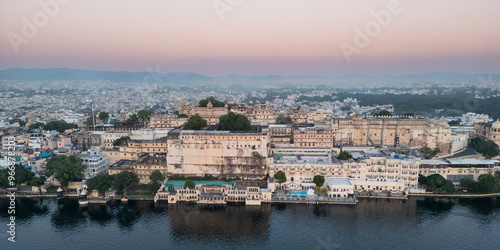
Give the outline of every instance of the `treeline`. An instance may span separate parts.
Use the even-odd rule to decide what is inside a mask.
[[[37,129],[41,128],[45,130],[50,131],[54,130],[60,132],[58,133],[63,133],[65,130],[73,128],[78,128],[78,126],[77,125],[72,123],[68,123],[63,120],[59,120],[57,121],[51,121],[46,124],[44,123],[38,122],[31,124],[28,128],[28,132],[31,132]]]

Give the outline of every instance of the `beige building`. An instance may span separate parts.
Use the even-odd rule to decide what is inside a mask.
[[[161,153],[157,153],[152,155],[144,154],[140,156],[137,160],[120,160],[109,167],[108,172],[111,175],[117,174],[126,171],[134,172],[138,175],[140,183],[144,184],[150,182],[150,176],[153,171],[157,170],[166,176],[167,172],[166,161],[166,155]]]
[[[152,128],[175,128],[180,126],[187,122],[188,118],[178,118],[178,116],[173,114],[155,114],[150,117],[149,127]]]
[[[332,129],[334,132],[334,145],[363,145],[386,146],[392,146],[397,147],[401,146],[418,147],[440,148],[441,152],[446,153],[450,152],[451,138],[451,127],[443,120],[428,119],[420,117],[379,117],[367,118],[360,115],[357,115],[346,118],[334,118],[331,122]]]
[[[269,175],[272,176],[279,171],[283,171],[287,177],[287,181],[281,186],[287,186],[293,189],[306,189],[310,187],[314,187],[313,179],[315,175],[321,175],[326,178],[333,177],[349,177],[356,180],[366,180],[370,179],[377,180],[398,180],[403,183],[404,187],[411,188],[418,186],[419,160],[409,160],[395,159],[381,153],[375,155],[363,154],[363,159],[352,161],[340,161],[331,155],[276,155],[269,168]]]
[[[139,156],[146,154],[151,156],[152,155],[160,153],[166,154],[168,146],[167,139],[166,137],[155,140],[131,140],[126,142],[127,145],[121,146],[117,149],[108,150],[104,152],[105,156],[109,159],[110,164],[114,164],[116,162],[120,160],[130,160],[135,161],[139,159]]]
[[[207,120],[208,125],[215,125],[219,122],[219,117],[223,115],[227,115],[229,112],[229,107],[227,104],[223,107],[214,107],[210,101],[207,105],[207,107],[199,107],[194,104],[186,105],[185,101],[180,101],[178,109],[179,109],[179,114],[185,114],[189,117],[193,115],[198,115]]]
[[[131,132],[127,131],[128,132],[108,131],[104,133],[103,132],[102,137],[103,147],[106,149],[111,149],[114,147],[113,144],[116,140],[122,138],[120,137],[125,137],[130,136]]]
[[[496,144],[500,146],[500,121],[498,120],[492,123],[484,122],[479,122],[474,124],[474,134],[482,139],[494,141]]]
[[[267,133],[259,131],[253,132],[206,131],[180,130],[174,130],[171,133],[168,145],[168,150],[167,161],[169,174],[180,174],[190,176],[202,176],[206,174],[217,176],[238,176],[242,178],[261,178],[265,176],[267,172],[268,158],[268,144],[269,138]]]
[[[421,175],[428,176],[435,174],[441,174],[444,178],[453,182],[457,185],[461,179],[465,178],[469,178],[477,181],[480,175],[489,173],[493,174],[497,171],[500,171],[500,160],[476,159],[451,159],[449,160],[422,160],[419,171]]]
[[[330,129],[326,129],[322,128],[312,127],[313,128],[294,129],[293,134],[293,144],[298,147],[326,148],[332,148],[334,139],[334,131]]]

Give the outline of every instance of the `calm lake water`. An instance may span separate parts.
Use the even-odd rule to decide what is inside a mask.
[[[361,199],[357,205],[301,205],[297,204],[267,205],[256,207],[235,206],[215,207],[200,207],[196,205],[179,205],[157,204],[147,201],[132,201],[125,205],[117,201],[105,205],[90,205],[86,208],[80,208],[76,200],[68,199],[61,201],[54,199],[21,199],[17,200],[16,243],[7,242],[7,233],[1,233],[0,249],[237,249],[458,249],[500,249],[500,198],[462,199],[422,199],[412,198],[407,201],[372,199]],[[1,232],[7,231],[8,216],[6,199],[0,199]]]

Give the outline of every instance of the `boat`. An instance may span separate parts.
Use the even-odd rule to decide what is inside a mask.
[[[128,196],[124,196],[121,198],[121,202],[123,203],[127,203],[128,201]]]
[[[80,193],[78,201],[81,207],[82,206],[86,206],[88,205],[87,192],[85,189]]]

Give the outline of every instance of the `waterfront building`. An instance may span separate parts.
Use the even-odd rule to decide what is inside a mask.
[[[133,172],[139,177],[139,182],[145,184],[149,182],[150,180],[151,173],[156,170],[160,171],[165,177],[167,174],[166,157],[166,153],[156,153],[151,155],[146,153],[142,153],[136,160],[120,160],[116,162],[109,167],[108,173],[111,175],[118,174],[124,171],[128,171]]]
[[[457,159],[441,160],[433,159],[431,160],[421,160],[420,165],[419,173],[425,176],[429,176],[433,174],[438,174],[442,175],[446,179],[452,181],[455,185],[459,184],[461,179],[465,178],[469,178],[477,181],[480,175],[485,174],[495,174],[496,171],[500,171],[500,160],[482,159]]]

